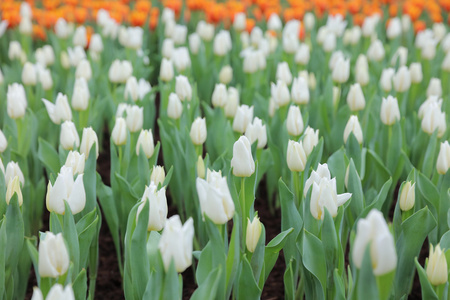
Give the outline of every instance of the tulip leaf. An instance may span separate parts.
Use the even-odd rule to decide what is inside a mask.
[[[261,273],[264,266],[265,250],[265,240],[266,234],[264,225],[261,222],[261,233],[259,238],[255,249],[251,257],[250,264],[252,268],[254,277],[259,283],[259,280],[262,274]]]
[[[2,219],[0,230],[0,298],[3,299],[3,296],[5,293],[6,284],[5,286],[6,278],[5,269],[7,264],[6,257],[7,239],[6,226],[6,222],[5,218]],[[39,282],[39,278],[37,278],[38,284]]]
[[[435,165],[435,161],[436,149],[438,145],[437,142],[437,129],[431,136],[427,144],[426,143],[427,146],[426,151],[423,158],[423,162],[421,170],[426,177],[430,177],[432,174],[433,169]]]
[[[164,280],[161,299],[179,299],[181,298],[180,291],[182,287],[182,280],[181,282],[178,274],[175,268],[174,261],[175,260],[172,260],[169,267],[169,270],[166,272]]]
[[[356,169],[353,159],[350,159],[349,169],[348,184],[348,191],[352,194],[349,205],[350,210],[349,212],[353,214],[353,219],[356,219],[358,217],[365,206],[364,194],[362,189],[361,180]],[[349,226],[351,227],[354,225],[350,222]]]
[[[346,153],[348,157],[353,159],[355,165],[356,171],[357,169],[360,173],[361,168],[361,164],[362,156],[361,146],[356,138],[353,133],[354,132],[351,132],[347,140],[346,147]]]
[[[196,280],[198,284],[199,285],[200,285],[205,281],[208,276],[210,271],[213,269],[212,254],[212,248],[211,241],[209,241],[206,246],[205,246],[201,252],[197,267],[196,274]]]
[[[339,249],[341,249],[340,245],[336,231],[333,218],[326,207],[324,209],[324,218],[321,233],[321,239],[326,260],[327,272],[328,272],[327,279],[331,280],[334,270],[339,268],[339,265],[345,263],[340,261],[341,257]],[[331,283],[329,281],[328,287]]]
[[[392,127],[387,129],[392,131],[392,133],[387,150],[387,160],[386,167],[390,170],[391,174],[394,174],[396,170],[397,166],[400,162],[401,149],[402,145],[402,130],[400,122],[397,122],[393,125],[390,126]]]
[[[283,281],[284,281],[285,299],[294,300],[295,298],[295,293],[296,287],[294,279],[293,263],[294,259],[291,259],[285,271]]]
[[[92,246],[93,240],[97,231],[97,227],[99,222],[99,217],[96,213],[95,215],[95,219],[90,223],[86,224],[86,228],[85,226],[82,231],[78,233],[78,239],[80,247],[80,249],[88,249]],[[86,267],[89,251],[80,251],[80,267]],[[92,212],[96,212],[95,210]],[[92,271],[91,269],[90,272]]]
[[[141,144],[139,154],[137,160],[137,168],[138,170],[140,187],[144,188],[144,187],[149,185],[150,171],[149,161],[143,149],[142,145]]]
[[[416,268],[418,272],[421,288],[422,299],[438,300],[439,298],[437,295],[428,279],[427,275],[425,271],[421,265],[419,263],[417,258],[418,257],[414,258]]]
[[[233,219],[233,229],[231,235],[230,241],[229,248],[226,260],[226,299],[229,299],[230,297],[234,282],[238,270],[240,258],[240,232],[239,219],[236,213]]]
[[[302,248],[302,259],[304,267],[313,275],[318,279],[320,286],[323,293],[321,297],[318,295],[316,296],[320,298],[324,298],[326,294],[327,280],[327,268],[325,256],[325,253],[322,242],[314,235],[306,230],[303,231]],[[317,287],[315,290],[318,291]]]
[[[364,170],[361,174],[361,178],[364,186],[370,186],[370,185],[374,186],[376,190],[380,190],[384,184],[391,176],[390,172],[383,163],[379,155],[370,149],[366,151],[366,156],[365,160],[366,162]]]
[[[448,172],[442,176],[442,182],[440,186],[440,195],[439,214],[438,218],[439,222],[438,224],[439,232],[439,237],[443,235],[447,231],[449,230],[450,224],[450,218],[448,217],[450,213],[450,172]]]
[[[3,218],[3,217],[6,212],[7,207],[6,200],[6,193],[7,185],[5,181],[5,178],[2,172],[2,174],[0,177],[0,219]],[[2,163],[1,161],[0,163]]]
[[[220,265],[218,267],[211,271],[208,276],[204,281],[195,291],[190,299],[193,300],[214,299],[218,299],[217,293],[217,289],[219,282],[221,278],[222,269]]]
[[[96,153],[96,149],[95,144],[90,150],[89,155],[86,161],[85,166],[83,178],[83,182],[85,190],[86,196],[86,203],[85,207],[80,215],[84,215],[90,212],[95,208],[97,204],[96,191],[96,166],[97,162]]]
[[[416,212],[402,223],[401,228],[401,232],[397,240],[396,245],[398,255],[397,270],[395,280],[395,294],[397,298],[409,293],[414,275],[414,267],[413,263],[414,257],[418,256],[426,237],[436,226],[436,220],[428,208],[429,207],[424,207],[424,208]]]
[[[366,247],[364,254],[364,256],[361,267],[359,271],[359,276],[357,277],[356,288],[356,292],[357,294],[355,299],[379,300],[379,297],[377,287],[376,279],[373,273],[370,252],[370,247]]]
[[[387,196],[392,184],[392,178],[388,178],[390,179],[384,184],[379,192],[375,198],[365,207],[364,211],[359,214],[358,218],[363,218],[371,211],[369,210],[376,209],[381,210],[381,209],[387,198]]]
[[[74,277],[79,271],[79,267],[80,251],[77,232],[73,215],[72,214],[71,209],[67,201],[64,200],[65,210],[63,220],[64,224],[63,227],[63,235],[66,242],[66,246],[70,256],[71,260],[74,265]],[[82,250],[87,252],[86,249],[82,249]]]
[[[19,254],[22,248],[24,241],[24,223],[21,211],[19,205],[17,194],[14,194],[10,201],[9,205],[8,205],[5,217],[6,219],[6,226],[7,242],[5,256],[7,264],[7,267],[9,267],[13,270],[15,270],[19,259]]]
[[[346,170],[345,159],[344,150],[341,148],[335,152],[328,158],[327,163],[328,166],[332,176],[336,178],[336,185],[338,194],[343,193],[344,191],[344,182]]]
[[[256,299],[254,300],[260,299],[261,293],[262,292],[259,288],[254,278],[252,269],[248,260],[246,256],[244,255],[240,263],[238,285],[237,298],[238,300],[243,299],[243,300],[252,299]]]
[[[441,249],[450,249],[450,231],[448,231],[441,237],[440,241],[440,245]]]
[[[439,197],[439,193],[436,187],[423,173],[419,172],[416,172],[417,176],[416,180],[418,189],[420,193],[431,206],[438,212],[440,209]]]
[[[339,300],[345,300],[345,285],[343,279],[340,275],[338,269],[335,269],[333,273],[333,280],[336,291],[336,294],[334,299]]]
[[[52,145],[51,145],[45,140],[39,137],[38,142],[38,156],[41,162],[54,174],[58,174],[60,167],[59,157],[58,154]]]
[[[82,269],[75,279],[72,285],[75,297],[76,300],[82,300],[86,299],[87,285],[87,280],[86,269]]]

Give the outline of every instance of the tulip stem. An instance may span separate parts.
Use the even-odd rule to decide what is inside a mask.
[[[300,207],[302,197],[301,192],[302,194],[301,187],[301,183],[303,180],[303,173],[305,172],[302,172],[301,179],[300,178],[300,172],[295,172],[294,170],[292,179],[293,179],[294,192],[296,200],[296,206],[298,210]]]
[[[17,135],[17,144],[18,150],[17,152],[21,154],[23,154],[25,153],[22,153],[23,149],[23,142],[22,144],[23,138],[22,140],[23,122],[24,118],[22,117],[23,118],[16,119]]]
[[[413,214],[414,210],[413,212],[413,209],[411,209],[407,211],[403,211],[402,214],[402,223]]]
[[[245,195],[245,177],[241,177],[241,188],[240,195],[242,214],[242,230],[243,228],[242,235],[243,239],[242,239],[244,242],[244,250],[245,248],[246,234],[247,220],[248,214],[246,210]]]
[[[436,293],[436,294],[438,297],[438,299],[443,299],[441,300],[447,299],[443,297],[444,292],[445,288],[445,284],[441,284],[437,286],[434,286],[433,284],[433,288]]]

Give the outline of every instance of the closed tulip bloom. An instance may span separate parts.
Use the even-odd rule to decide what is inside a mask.
[[[102,52],[104,48],[103,46],[103,42],[100,34],[96,33],[91,36],[91,37],[89,45],[89,50],[93,52],[100,53]]]
[[[347,123],[345,128],[344,131],[344,143],[346,143],[350,133],[353,133],[356,139],[358,140],[359,144],[363,144],[363,135],[361,127],[358,120],[358,116],[352,115]]]
[[[235,116],[240,103],[239,92],[235,87],[230,87],[228,88],[227,97],[227,101],[224,107],[224,112],[226,117],[230,118],[234,118],[234,116]]]
[[[342,51],[339,50],[332,53],[330,58],[329,61],[328,65],[331,71],[332,70],[335,68],[338,59],[342,58],[345,59],[344,55]]]
[[[441,110],[443,100],[440,98],[436,96],[429,96],[426,101],[423,102],[419,109],[418,113],[418,117],[422,120],[425,114],[429,109],[432,105],[437,105]]]
[[[324,38],[324,40],[322,44],[323,48],[324,51],[328,53],[333,52],[336,47],[336,35],[332,32],[327,32]]]
[[[333,81],[340,83],[344,83],[348,80],[350,72],[350,61],[349,59],[339,58],[337,61],[332,73],[332,77]]]
[[[300,172],[304,171],[307,160],[307,156],[304,150],[302,142],[299,143],[292,140],[289,140],[287,151],[287,164],[291,172]]]
[[[444,141],[446,142],[441,143],[436,165],[437,172],[442,175],[446,174],[448,170],[450,167],[450,146],[448,141]]]
[[[407,14],[403,14],[401,19],[402,27],[403,32],[408,32],[411,27],[411,17]]]
[[[233,130],[240,133],[244,134],[247,128],[247,127],[251,122],[253,118],[253,114],[254,108],[253,106],[249,107],[248,105],[242,105],[237,108],[237,109],[233,122]]]
[[[247,229],[246,234],[246,246],[249,252],[253,253],[255,250],[261,235],[262,229],[262,225],[260,221],[259,217],[255,217],[252,222],[248,217]]]
[[[251,149],[251,145],[247,137],[241,136],[238,141],[235,142],[233,146],[233,156],[231,162],[231,166],[233,169],[233,175],[237,177],[250,177],[255,171],[255,163],[252,156]]]
[[[181,101],[191,101],[192,97],[192,90],[191,86],[187,77],[183,75],[180,75],[176,77],[176,82],[175,87],[176,93]]]
[[[402,32],[402,25],[400,19],[397,17],[396,17],[389,20],[389,24],[386,31],[386,34],[389,39],[393,39],[399,36]]]
[[[394,54],[391,60],[391,65],[394,66],[397,64],[398,61],[399,65],[400,66],[405,66],[407,61],[408,55],[408,49],[402,46],[398,48]]]
[[[201,40],[199,35],[196,33],[191,33],[193,34],[189,35],[189,48],[191,53],[195,55],[198,54],[201,44]]]
[[[80,148],[80,153],[85,154],[87,160],[88,156],[89,158],[89,153],[91,148],[95,143],[96,151],[96,158],[98,158],[99,152],[98,138],[96,132],[90,127],[88,128],[83,128],[83,132],[82,137]]]
[[[421,83],[423,78],[422,67],[422,66],[419,61],[415,63],[411,63],[409,68],[411,77],[411,82],[414,83]]]
[[[160,77],[163,81],[167,82],[172,80],[174,76],[174,73],[172,61],[163,58],[161,65],[160,72]]]
[[[54,104],[49,101],[45,99],[41,99],[44,103],[50,118],[53,123],[58,125],[62,123],[60,122],[67,121],[71,121],[72,119],[72,114],[70,106],[68,102],[67,96],[59,92],[56,99],[55,104]]]
[[[166,6],[163,10],[161,17],[162,23],[165,24],[169,21],[173,21],[175,18],[175,12],[171,9],[167,7]]]
[[[226,178],[221,176],[221,172],[211,171],[208,168],[207,173],[206,180],[199,178],[196,179],[196,186],[202,214],[207,216],[216,224],[224,224],[234,217],[235,208],[234,203],[229,190]]]
[[[440,108],[437,103],[432,103],[429,107],[427,111],[426,111],[422,120],[421,126],[423,131],[430,135],[432,135],[435,130],[438,130],[437,137],[439,138],[443,136],[446,130],[446,119],[445,112],[442,112]]]
[[[263,32],[261,28],[257,26],[255,26],[252,30],[250,36],[250,40],[252,45],[255,46],[259,45],[260,42],[263,38]]]
[[[118,146],[125,145],[127,141],[127,125],[125,119],[121,118],[117,118],[113,129],[111,135],[111,139],[114,143],[114,144]]]
[[[175,49],[174,48],[171,59],[172,62],[178,72],[182,72],[187,69],[191,67],[191,62],[188,50],[186,47],[180,47]]]
[[[8,52],[8,56],[10,60],[20,59],[21,57],[22,50],[21,45],[18,41],[11,41],[9,44]]]
[[[282,29],[282,22],[280,18],[277,13],[272,13],[269,18],[267,24],[267,28],[270,30],[278,31]]]
[[[9,184],[9,182],[17,176],[18,177],[20,182],[22,185],[23,188],[24,184],[24,176],[17,162],[10,161],[7,165],[6,167],[5,176],[5,183],[8,184]]]
[[[92,71],[91,66],[88,60],[86,59],[82,59],[78,65],[77,65],[75,73],[76,78],[84,77],[86,80],[90,80],[92,76]]]
[[[325,179],[331,180],[331,175],[327,164],[320,164],[319,162],[317,169],[312,171],[310,176],[305,182],[304,189],[303,191],[305,198],[309,190],[313,185],[313,183],[319,184],[322,178],[327,178]]]
[[[351,111],[356,111],[363,110],[365,106],[365,100],[363,92],[359,83],[358,83],[351,85],[350,89],[347,95],[347,103],[349,106]]]
[[[362,34],[364,37],[368,37],[372,36],[375,32],[376,27],[380,19],[380,15],[378,14],[373,14],[373,15],[365,17],[362,27]]]
[[[150,83],[143,78],[140,78],[138,82],[138,89],[139,99],[142,100],[143,100],[146,95],[151,92],[152,87],[151,87]]]
[[[80,139],[74,123],[70,121],[66,121],[61,124],[60,141],[61,146],[66,150],[73,150],[74,148],[78,148],[80,144]]]
[[[380,276],[389,273],[395,269],[397,265],[397,255],[394,240],[385,221],[381,212],[375,209],[372,209],[365,219],[360,219],[357,224],[357,230],[355,239],[353,244],[352,255],[353,262],[357,268],[361,268],[365,252],[367,247],[370,247],[370,255],[374,276]]]
[[[166,189],[163,187],[157,191],[157,186],[154,182],[150,182],[150,186],[146,187],[141,203],[138,208],[136,218],[137,222],[139,215],[143,209],[147,201],[149,202],[149,215],[147,231],[158,231],[162,230],[165,224],[167,218],[168,210],[166,194]]]
[[[212,95],[212,103],[214,107],[223,107],[226,105],[228,96],[226,87],[224,84],[220,83],[221,84],[216,84]]]
[[[202,40],[207,41],[211,41],[214,36],[214,25],[212,24],[206,23],[206,22],[202,20],[197,23],[196,32],[201,38]]]
[[[313,13],[309,12],[306,12],[304,16],[304,25],[306,30],[310,31],[314,28],[315,22],[315,17]]]
[[[383,70],[380,79],[380,85],[382,89],[386,92],[387,92],[391,91],[392,87],[392,80],[394,76],[395,72],[395,70],[391,68],[389,68]]]
[[[338,207],[342,205],[349,200],[352,194],[351,193],[337,194],[336,187],[336,179],[321,178],[319,183],[313,182],[312,187],[311,200],[310,207],[311,215],[318,220],[324,220],[325,207],[333,218],[337,215]]]
[[[428,279],[432,285],[438,286],[446,283],[448,279],[448,268],[446,259],[445,252],[441,250],[439,243],[434,249],[432,244],[430,246],[430,250],[427,267],[426,268],[426,272]]]
[[[201,155],[199,155],[198,158],[196,165],[197,175],[197,177],[204,179],[206,175],[205,166],[204,161]]]
[[[165,179],[165,174],[164,167],[160,166],[154,166],[150,177],[150,181],[155,183],[156,186],[162,185],[164,183]]]
[[[295,61],[297,64],[306,65],[307,65],[310,59],[310,50],[308,45],[306,44],[301,44],[298,48],[296,53],[295,56]]]
[[[427,42],[422,48],[421,55],[423,59],[428,60],[432,60],[436,55],[436,47],[438,42],[437,40],[433,38],[428,41]]]
[[[192,141],[194,145],[201,145],[206,141],[207,135],[206,122],[205,118],[203,118],[197,117],[194,121],[191,126],[190,135]]]
[[[81,60],[86,58],[86,54],[83,47],[77,46],[76,47],[67,49],[67,53],[64,51],[61,52],[61,58],[60,56],[62,66],[66,69],[67,69],[71,66],[72,66],[76,67],[79,63]]]
[[[406,66],[401,66],[398,70],[393,77],[393,81],[394,87],[397,92],[404,92],[408,90],[410,88],[411,84],[411,76],[409,70]]]
[[[299,43],[298,36],[297,36],[293,34],[284,34],[282,37],[282,41],[283,49],[286,53],[290,54],[294,54],[297,50],[299,46]],[[261,41],[264,39],[261,39],[260,42],[261,44]]]
[[[88,40],[87,39],[86,29],[84,26],[81,26],[77,27],[73,36],[73,44],[76,46],[80,46],[84,48],[86,48]]]
[[[394,97],[389,95],[387,98],[383,98],[381,106],[380,115],[381,121],[386,125],[393,125],[395,122],[400,120],[400,113],[397,99]]]
[[[32,20],[29,18],[21,18],[21,20],[19,26],[19,32],[24,35],[31,35],[33,31],[33,27]]]
[[[257,146],[258,149],[261,149],[265,147],[267,143],[267,136],[266,125],[262,125],[262,120],[256,117],[255,117],[253,121],[253,123],[249,123],[245,132],[245,136],[247,137],[250,142],[250,144],[252,144],[256,141],[258,141]]]
[[[247,22],[245,13],[243,12],[239,12],[234,15],[233,26],[236,31],[242,31],[246,29],[246,22]]]
[[[315,130],[312,128],[308,126],[305,131],[304,133],[303,142],[303,147],[306,155],[309,156],[312,152],[315,146],[318,144],[319,140],[319,129]]]
[[[133,106],[128,106],[126,109],[127,115],[126,120],[126,124],[130,132],[136,132],[141,130],[143,126],[144,112],[144,108],[136,105],[131,105]]]
[[[73,174],[74,177],[77,174],[82,174],[84,173],[85,163],[85,155],[80,153],[76,151],[70,151],[67,157],[65,164],[66,167],[68,167],[72,168]]]
[[[127,79],[125,87],[124,96],[125,100],[130,99],[135,102],[139,99],[139,93],[138,82],[136,78],[137,77],[132,76],[131,77]]]
[[[450,50],[445,56],[441,66],[442,70],[446,72],[450,72]]]
[[[215,36],[214,40],[213,45],[214,54],[218,56],[223,56],[227,54],[231,49],[232,48],[232,44],[231,37],[229,31],[223,30],[222,30]]]
[[[183,108],[182,104],[177,94],[173,93],[172,92],[169,96],[169,99],[167,111],[168,117],[169,117],[176,120],[176,119],[180,118],[181,114],[182,114]]]
[[[56,278],[66,273],[69,267],[70,259],[68,251],[63,238],[62,233],[55,234],[51,232],[47,231],[44,238],[40,241],[39,248],[39,253],[38,268],[40,277],[49,277]],[[63,299],[69,299],[68,297]]]
[[[21,74],[22,82],[25,85],[32,85],[32,86],[36,85],[37,81],[37,72],[35,67],[32,63],[28,62],[26,62],[22,70],[22,76]]]
[[[68,285],[64,287],[61,285],[57,283],[58,284],[53,285],[47,295],[46,300],[58,300],[62,299],[69,300],[75,300],[75,297],[73,289],[71,285]]]
[[[175,215],[167,220],[158,245],[162,258],[166,272],[169,268],[172,261],[175,267],[176,271],[180,273],[187,269],[192,263],[193,240],[194,234],[194,227],[192,218],[190,218],[182,225],[179,215]]]
[[[31,299],[32,300],[44,300],[43,295],[41,291],[38,287],[33,287],[33,293]]]
[[[299,78],[294,78],[293,83],[291,89],[291,97],[294,103],[299,104],[308,104],[310,99],[310,95],[308,85],[306,80],[302,77],[297,77]]]
[[[275,103],[278,107],[282,107],[286,105],[290,102],[290,95],[289,90],[286,83],[284,81],[278,80],[276,84],[272,83],[271,84],[271,96]]]
[[[40,83],[44,91],[46,91],[50,90],[53,86],[53,81],[50,70],[48,69],[41,69],[38,71],[39,79]]]
[[[7,113],[10,118],[15,119],[22,118],[25,114],[27,106],[27,101],[25,91],[23,85],[16,83],[11,84],[13,85],[8,85],[7,96]]]
[[[415,203],[415,183],[411,185],[411,181],[409,181],[404,183],[400,196],[400,209],[403,211],[407,211],[413,208]]]
[[[427,89],[427,96],[434,96],[441,97],[442,95],[442,89],[441,80],[438,78],[431,78]]]
[[[68,37],[71,33],[72,30],[71,29],[66,20],[62,18],[59,18],[56,22],[54,27],[55,33],[59,38],[64,39]]]
[[[366,86],[369,82],[370,79],[368,62],[366,57],[364,54],[360,54],[357,59],[355,67],[355,77],[357,82],[362,86]]]
[[[84,209],[86,202],[86,195],[83,180],[83,174],[78,175],[75,182],[73,178],[73,168],[64,166],[60,170],[60,172],[53,186],[50,181],[47,188],[46,204],[47,208],[50,212],[54,211],[58,214],[64,214],[65,210],[64,200],[68,202],[70,208],[73,214],[76,214],[80,212]]]
[[[140,134],[137,141],[136,148],[136,154],[138,157],[140,152],[141,146],[148,160],[153,155],[154,151],[154,144],[153,135],[151,129],[148,130],[141,130]]]
[[[300,110],[301,109],[297,106],[291,105],[288,112],[286,124],[287,130],[289,134],[290,135],[294,136],[298,136],[303,132],[304,126],[302,116]]]
[[[8,145],[8,143],[4,134],[2,130],[0,128],[0,153],[3,153],[6,149]]]
[[[19,207],[20,206],[22,206],[23,202],[23,198],[20,186],[20,181],[19,176],[15,176],[12,180],[9,180],[7,184],[6,197],[5,196],[6,204],[9,205],[10,203],[10,201],[14,194],[16,194],[18,198]]]
[[[333,86],[333,105],[336,106],[339,102],[340,101],[341,91],[339,87],[335,86]]]
[[[219,73],[219,81],[224,84],[228,84],[232,81],[233,77],[233,70],[231,66],[227,65],[223,67]]]
[[[370,60],[374,61],[379,62],[385,57],[385,50],[383,44],[380,40],[377,39],[373,41],[372,42],[367,51],[367,56]]]
[[[118,59],[114,60],[110,67],[108,74],[108,77],[111,83],[125,83],[129,77],[131,77],[133,72],[133,68],[130,62],[125,60],[123,62]]]

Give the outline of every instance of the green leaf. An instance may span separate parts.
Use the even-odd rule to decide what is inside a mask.
[[[52,145],[40,137],[39,136],[38,143],[38,156],[41,162],[54,174],[58,174],[60,167],[59,157],[57,152]]]
[[[240,257],[240,232],[239,219],[236,213],[233,219],[233,229],[231,235],[230,241],[229,248],[226,260],[226,293],[225,298],[229,300],[234,282],[239,267]]]
[[[401,154],[402,140],[402,130],[400,122],[396,122],[392,127],[392,134],[387,153],[387,168],[390,170],[391,174],[394,174],[398,164],[399,164],[399,159]]]
[[[87,279],[86,270],[84,269],[83,268],[73,282],[73,285],[72,285],[75,297],[76,300],[82,300],[86,299],[87,285]]]
[[[89,155],[86,161],[85,166],[83,177],[83,181],[85,189],[86,195],[86,203],[85,207],[81,213],[82,216],[90,212],[97,206],[96,187],[96,167],[97,163],[96,152],[96,148],[95,146],[90,149]]]
[[[438,191],[436,187],[423,173],[419,172],[417,172],[417,176],[416,180],[417,184],[419,190],[422,195],[427,201],[430,204],[438,211],[440,206],[439,203],[440,196]]]
[[[174,261],[172,260],[168,271],[166,272],[164,280],[162,299],[179,299],[181,298],[180,291],[180,286],[181,286],[178,274],[175,268]]]
[[[416,256],[415,260],[414,258],[416,268],[418,272],[420,282],[421,286],[422,299],[439,300],[439,299],[434,290],[431,284],[428,280],[427,274],[423,268],[419,263]]]
[[[427,145],[426,151],[423,159],[422,170],[422,172],[426,175],[424,176],[430,177],[435,166],[435,157],[437,145],[437,131],[435,131],[431,136]]]
[[[349,158],[352,158],[355,164],[355,166],[357,170],[361,170],[361,165],[362,155],[361,146],[356,138],[353,134],[351,132],[347,140],[346,147],[346,152]]]
[[[285,295],[285,299],[294,300],[295,298],[295,292],[296,286],[294,282],[293,262],[293,259],[291,259],[288,265],[284,274],[284,283]]]
[[[15,270],[16,266],[19,261],[19,254],[22,248],[24,241],[24,224],[21,211],[19,206],[17,194],[14,194],[7,208],[6,215],[5,214],[6,222],[6,226],[7,242],[5,255],[6,259],[6,267]]]
[[[239,273],[238,286],[238,291],[237,298],[238,300],[243,299],[241,300],[254,299],[260,299],[261,291],[258,286],[253,275],[253,272],[249,262],[245,254],[242,260],[241,259],[241,264]]]
[[[333,278],[335,289],[336,289],[335,300],[345,300],[345,285],[343,279],[339,274],[339,272],[336,268],[333,273]]]
[[[7,235],[6,232],[6,221],[4,217],[0,228],[0,296],[2,300],[5,293],[5,287],[6,279],[5,268],[7,263],[6,260]],[[2,177],[1,174],[0,177]]]
[[[357,172],[353,159],[350,159],[349,169],[348,184],[348,190],[352,195],[349,205],[350,210],[353,215],[353,219],[356,219],[358,217],[365,206],[365,201],[360,178]],[[349,224],[350,228],[354,224]]]
[[[324,298],[326,294],[327,280],[327,269],[324,249],[322,243],[316,236],[309,232],[303,229],[302,252],[302,259],[304,267],[313,275],[317,278],[320,283],[323,293],[321,298]]]
[[[370,247],[366,247],[366,248],[361,268],[359,271],[359,276],[357,277],[356,288],[357,295],[355,299],[379,300],[377,285],[375,276],[374,276],[372,267],[371,262],[370,251]]]
[[[79,246],[77,230],[76,230],[74,218],[72,214],[71,209],[67,201],[64,201],[65,207],[65,211],[63,219],[64,224],[63,229],[63,236],[66,241],[66,245],[72,262],[74,266],[74,276],[80,271],[79,268],[80,250]],[[86,248],[81,250],[86,251]]]
[[[210,272],[208,276],[202,284],[196,289],[191,298],[191,300],[216,299],[217,297],[217,291],[218,283],[221,277],[221,274],[222,270],[221,266],[219,266]]]
[[[95,236],[97,232],[97,228],[99,221],[99,216],[95,213],[95,219],[84,227],[81,232],[78,233],[78,239],[80,247],[80,249],[88,249],[90,248]],[[82,267],[86,267],[89,253],[88,251],[81,251],[80,254],[80,266]],[[92,212],[96,213],[96,209],[92,211]],[[79,222],[78,221],[77,226]],[[77,229],[78,231],[78,226]]]
[[[336,183],[337,191],[339,194],[344,192],[344,182],[346,170],[345,159],[344,150],[341,148],[330,156],[327,161],[328,166],[333,177],[337,178],[336,179]]]

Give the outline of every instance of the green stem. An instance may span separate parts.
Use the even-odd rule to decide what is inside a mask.
[[[246,211],[245,194],[245,177],[242,177],[241,180],[241,190],[240,195],[242,215],[242,234],[244,245],[244,250],[245,248],[246,234],[247,222],[248,212]]]
[[[413,208],[407,211],[403,211],[402,214],[402,223],[414,213],[414,209]]]

